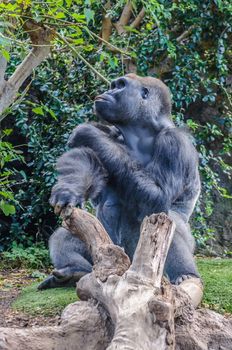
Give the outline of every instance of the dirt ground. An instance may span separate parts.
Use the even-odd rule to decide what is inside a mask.
[[[13,327],[22,328],[34,326],[40,326],[53,325],[59,324],[60,317],[58,315],[54,317],[36,316],[31,316],[18,311],[14,311],[11,307],[12,302],[15,300],[20,293],[22,288],[36,280],[28,275],[28,271],[20,270],[14,270],[0,270],[0,327]]]

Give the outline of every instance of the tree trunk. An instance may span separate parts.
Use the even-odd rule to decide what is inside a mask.
[[[79,209],[74,209],[71,215],[65,219],[65,226],[85,242],[92,256],[94,264],[93,272],[84,276],[77,284],[77,291],[82,301],[70,305],[63,311],[60,326],[24,329],[0,328],[0,349],[21,350],[54,349],[107,350],[149,350],[153,349],[166,350],[180,349],[185,350],[232,350],[232,322],[221,315],[211,311],[202,309],[195,310],[187,294],[180,288],[171,285],[166,279],[162,278],[165,260],[174,230],[174,223],[164,214],[154,214],[144,219],[141,229],[140,239],[131,264],[123,249],[113,244],[104,228],[95,217]]]

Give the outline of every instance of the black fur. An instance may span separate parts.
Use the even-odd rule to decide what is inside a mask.
[[[170,118],[170,97],[167,87],[159,80],[152,78],[141,78],[130,74],[113,82],[111,90],[96,98],[95,107],[96,112],[99,117],[109,123],[111,127],[100,124],[83,124],[74,129],[68,144],[74,148],[62,156],[58,161],[58,183],[53,188],[50,202],[60,210],[68,204],[81,205],[88,199],[92,200],[96,207],[97,215],[111,237],[114,243],[123,246],[127,254],[132,258],[138,241],[140,225],[144,217],[153,213],[165,212],[172,217],[176,224],[176,231],[169,251],[165,270],[173,284],[182,276],[187,275],[199,276],[193,258],[194,240],[190,232],[188,221],[200,192],[200,181],[198,171],[198,157],[189,137],[184,131],[176,128]],[[84,246],[77,238],[67,238],[67,231],[58,235],[56,230],[50,240],[50,252],[54,265],[62,277],[71,276],[76,272],[86,273],[90,271],[89,264],[90,260]],[[52,286],[47,283],[47,287]]]

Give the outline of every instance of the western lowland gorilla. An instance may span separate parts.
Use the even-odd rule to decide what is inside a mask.
[[[200,279],[193,257],[194,240],[191,234],[188,222],[200,192],[200,180],[198,170],[198,155],[188,135],[182,130],[176,127],[170,118],[171,110],[171,102],[169,90],[166,85],[159,80],[151,77],[140,77],[134,74],[129,74],[112,81],[110,89],[95,99],[95,112],[100,119],[101,123],[87,123],[79,125],[75,128],[70,137],[68,143],[71,150],[63,154],[57,161],[58,183],[53,187],[50,202],[58,215],[64,207],[82,206],[89,198],[96,208],[96,214],[109,234],[114,243],[125,248],[125,252],[132,258],[138,241],[141,223],[144,217],[153,213],[165,212],[176,222],[176,229],[166,262],[165,272],[173,284],[179,284],[188,279]],[[83,242],[76,238],[63,228],[58,228],[51,237],[49,244],[51,258],[55,268],[53,275],[49,276],[39,287],[41,289],[72,284],[85,274],[92,271],[92,262]]]

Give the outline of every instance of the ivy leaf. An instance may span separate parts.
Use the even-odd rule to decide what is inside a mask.
[[[47,107],[47,111],[51,116],[51,117],[57,121],[58,120],[53,110],[48,108]]]
[[[84,21],[86,17],[85,15],[82,15],[74,13],[73,15],[72,13],[72,17],[78,22],[83,23],[86,21]]]
[[[92,9],[85,8],[84,11],[85,17],[88,25],[91,20],[94,22],[94,11],[90,10]]]
[[[13,131],[13,129],[4,129],[3,131],[4,135],[9,136]]]
[[[0,191],[0,195],[4,197],[5,198],[12,200],[14,200],[14,197],[12,193],[8,191]]]
[[[15,206],[7,203],[6,202],[2,200],[0,203],[0,208],[6,216],[12,215],[15,214],[16,210],[15,211]]]
[[[83,38],[81,38],[73,40],[73,43],[76,45],[80,45],[84,43],[84,42]]]
[[[64,13],[62,12],[58,12],[55,16],[56,19],[61,19],[66,17]]]
[[[33,108],[32,110],[35,114],[44,116],[44,113],[42,107],[35,107],[37,108]]]
[[[72,4],[72,0],[66,0],[67,7],[69,8]]]
[[[10,59],[10,55],[8,51],[4,49],[2,49],[1,52],[2,56],[7,60],[7,63]]]

